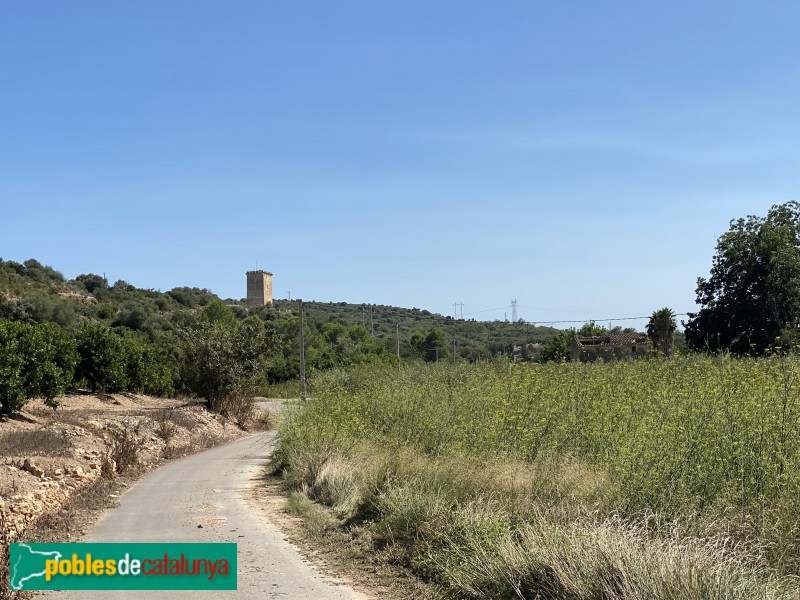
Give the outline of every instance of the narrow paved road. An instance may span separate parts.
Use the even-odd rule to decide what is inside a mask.
[[[238,591],[196,592],[52,592],[44,595],[55,600],[96,599],[128,599],[233,598],[242,600],[276,598],[287,600],[326,599],[338,600],[364,598],[351,589],[325,581],[270,524],[248,507],[243,494],[253,486],[268,458],[275,433],[269,432],[177,460],[149,474],[121,497],[120,506],[109,511],[93,528],[84,541],[109,542],[238,542]]]

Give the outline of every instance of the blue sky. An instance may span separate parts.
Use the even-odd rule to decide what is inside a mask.
[[[276,297],[391,304],[451,313],[453,302],[463,302],[465,314],[519,302],[519,316],[532,321],[644,315],[666,305],[678,312],[693,309],[696,278],[709,272],[715,241],[734,217],[764,213],[771,205],[797,198],[800,151],[800,4],[793,2],[658,2],[318,1],[34,1],[3,4],[0,13],[0,257],[17,260],[34,257],[70,276],[93,271],[146,288],[207,287],[226,298],[245,295],[244,271],[258,267],[273,271]],[[475,318],[503,318],[505,310],[476,313]]]

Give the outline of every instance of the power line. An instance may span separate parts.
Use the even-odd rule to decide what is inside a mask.
[[[579,323],[598,322],[598,319],[583,319],[579,320],[569,320],[547,321],[525,321],[526,324],[533,325],[547,325],[552,324],[575,323]],[[607,319],[603,319],[600,321],[620,321],[633,320],[650,319],[650,314],[645,316],[631,317],[623,317]],[[690,313],[677,313],[673,316],[688,316]]]
[[[465,313],[464,314],[468,315],[477,314],[496,311],[501,310],[508,308],[508,305],[506,305],[501,307],[476,311]]]
[[[624,317],[609,318],[607,317],[599,318],[591,318],[571,320],[535,321],[522,321],[528,325],[540,325],[561,324],[582,323],[608,321],[621,321],[634,320],[649,319],[651,315],[644,316]],[[495,308],[469,312],[464,314],[468,315],[479,314],[488,312],[492,312],[509,308],[509,304],[504,306]],[[511,301],[512,314],[512,318],[518,305],[517,300]],[[674,313],[674,317],[685,316],[689,316],[690,313]],[[547,309],[551,311],[556,309]]]

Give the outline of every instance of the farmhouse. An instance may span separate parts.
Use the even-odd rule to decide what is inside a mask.
[[[570,348],[570,362],[592,362],[602,359],[606,361],[647,355],[652,349],[652,343],[646,334],[639,333],[612,333],[607,335],[589,337],[574,335],[571,341]]]

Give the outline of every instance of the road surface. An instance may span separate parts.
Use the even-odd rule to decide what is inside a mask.
[[[284,600],[328,599],[335,600],[364,599],[363,595],[325,579],[311,567],[265,518],[249,507],[243,494],[256,483],[271,451],[274,431],[241,440],[180,459],[150,473],[120,497],[120,507],[109,510],[95,525],[83,541],[102,542],[238,542],[238,591],[196,592],[116,591],[50,592],[43,596],[55,600],[102,599],[182,599],[227,598],[241,600],[276,598]]]

